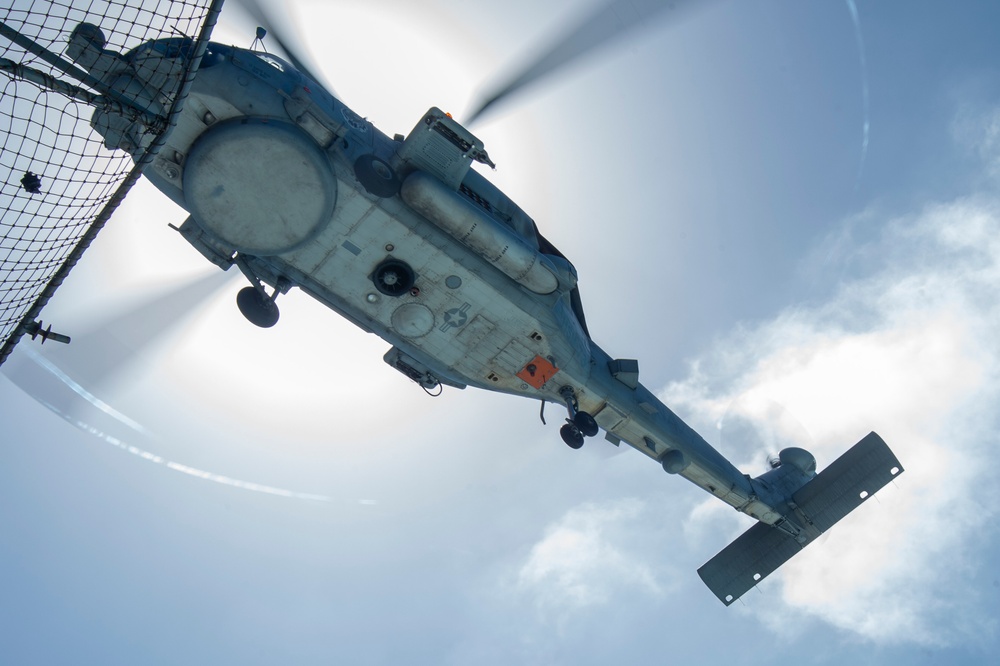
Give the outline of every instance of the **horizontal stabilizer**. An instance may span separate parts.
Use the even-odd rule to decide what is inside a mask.
[[[698,570],[699,575],[708,587],[728,606],[798,552],[805,545],[800,545],[794,537],[765,523],[758,522]]]
[[[901,464],[880,436],[872,432],[837,459],[810,481],[792,495],[792,499],[821,533],[826,531],[903,471]]]
[[[757,523],[698,570],[703,582],[728,606],[884,486],[904,469],[882,439],[873,431],[792,495],[788,504],[794,511],[789,517],[803,529],[798,538],[765,523]]]

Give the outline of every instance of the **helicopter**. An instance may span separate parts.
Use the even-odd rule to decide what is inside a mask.
[[[446,112],[432,106],[406,135],[386,135],[331,93],[301,60],[212,42],[205,49],[187,101],[162,150],[143,172],[153,185],[190,214],[176,229],[207,261],[226,271],[235,266],[251,283],[238,294],[237,306],[251,324],[267,329],[279,323],[278,298],[295,287],[392,346],[383,359],[429,393],[472,387],[557,404],[567,411],[560,438],[574,450],[601,433],[614,444],[625,442],[660,465],[666,473],[684,478],[759,522],[698,571],[708,586],[727,606],[904,470],[889,448],[873,432],[818,475],[814,456],[801,448],[784,448],[769,471],[755,478],[744,475],[639,382],[638,360],[610,356],[590,337],[575,267],[540,231],[534,220],[472,165],[494,166],[483,142]],[[125,54],[109,51],[101,26],[83,21],[72,30],[65,55],[95,79],[145,111],[156,110],[177,83],[174,76],[195,53],[192,40],[177,36],[148,42]],[[125,151],[139,160],[148,134],[142,114],[105,109],[96,110],[90,122],[108,149]],[[483,104],[484,109],[505,93],[501,91]]]

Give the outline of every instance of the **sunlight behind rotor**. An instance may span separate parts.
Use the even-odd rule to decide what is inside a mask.
[[[211,272],[192,281],[147,297],[114,315],[102,317],[101,321],[89,329],[77,333],[70,347],[45,350],[54,360],[70,367],[90,389],[104,387],[133,365],[143,363],[150,351],[200,313],[203,305],[229,283],[233,276],[219,272]]]
[[[476,89],[497,67],[496,59],[509,50],[505,44],[485,41],[468,28],[470,17],[457,12],[395,0],[375,0],[367,3],[332,6],[321,2],[297,2],[291,16],[287,9],[277,10],[285,24],[295,16],[309,18],[298,23],[299,45],[334,86],[338,97],[365,108],[366,118],[388,134],[409,132],[415,119],[429,107],[437,106],[461,119],[461,111],[470,107]],[[539,143],[543,141],[541,122],[551,122],[554,111],[538,116],[538,110],[513,104],[506,107],[504,123],[487,123],[474,133],[496,152],[497,170],[488,174],[503,190],[520,192],[526,210],[537,219],[545,219],[553,197],[546,184],[551,180],[552,161],[518,156],[536,156]],[[256,22],[243,11],[223,12],[214,39],[244,47],[253,41]],[[368,30],[339,30],[331,40],[329,25],[344,26],[378,25],[378,41],[373,40]],[[269,0],[259,0],[268,14],[276,11]],[[268,49],[273,30],[263,41]],[[572,123],[574,118],[561,118],[559,123]]]
[[[129,307],[110,317],[104,317],[88,330],[74,334],[72,344],[62,345],[26,343],[24,351],[16,354],[3,366],[3,372],[17,385],[37,401],[71,421],[78,418],[93,420],[86,415],[98,412],[120,426],[145,436],[149,434],[148,430],[107,402],[113,393],[112,385],[125,374],[135,373],[138,365],[148,362],[150,350],[179,329],[187,319],[199,313],[198,305],[216,293],[227,281],[224,275],[211,273],[200,278],[164,292],[152,300],[144,300],[139,307]]]

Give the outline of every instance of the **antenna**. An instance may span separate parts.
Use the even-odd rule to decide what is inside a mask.
[[[258,26],[256,29],[256,35],[254,40],[250,47],[250,50],[253,50],[259,45],[263,51],[268,52],[263,42],[264,39],[267,34],[267,32],[265,28]]]

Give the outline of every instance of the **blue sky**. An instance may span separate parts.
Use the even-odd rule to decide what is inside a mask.
[[[0,448],[0,638],[12,663],[290,663],[565,664],[631,662],[787,664],[983,663],[997,648],[998,601],[995,460],[1000,361],[995,332],[1000,321],[1000,90],[994,2],[857,2],[855,22],[848,2],[718,1],[676,25],[651,25],[552,81],[542,82],[474,127],[499,169],[490,175],[576,264],[592,335],[611,355],[639,358],[644,383],[747,473],[763,472],[767,456],[792,443],[810,449],[824,466],[870,430],[878,430],[902,460],[907,473],[737,604],[725,609],[703,585],[694,571],[749,525],[638,454],[593,439],[577,453],[537,420],[536,403],[465,390],[432,399],[380,360],[387,346],[297,293],[282,298],[282,322],[269,331],[245,323],[232,302],[241,279],[221,280],[172,229],[185,215],[144,184],[133,193],[44,315],[78,340],[65,349],[22,343],[5,373],[38,366],[29,354],[44,352],[68,372],[119,358],[159,320],[127,315],[142,304],[193,282],[209,297],[174,303],[177,321],[91,392],[133,424],[89,408],[70,424],[0,377],[3,444]],[[588,3],[379,2],[296,4],[308,46],[343,100],[387,133],[406,133],[429,106],[462,115],[479,85],[506,70]],[[248,46],[253,30],[228,8],[216,38]]]

